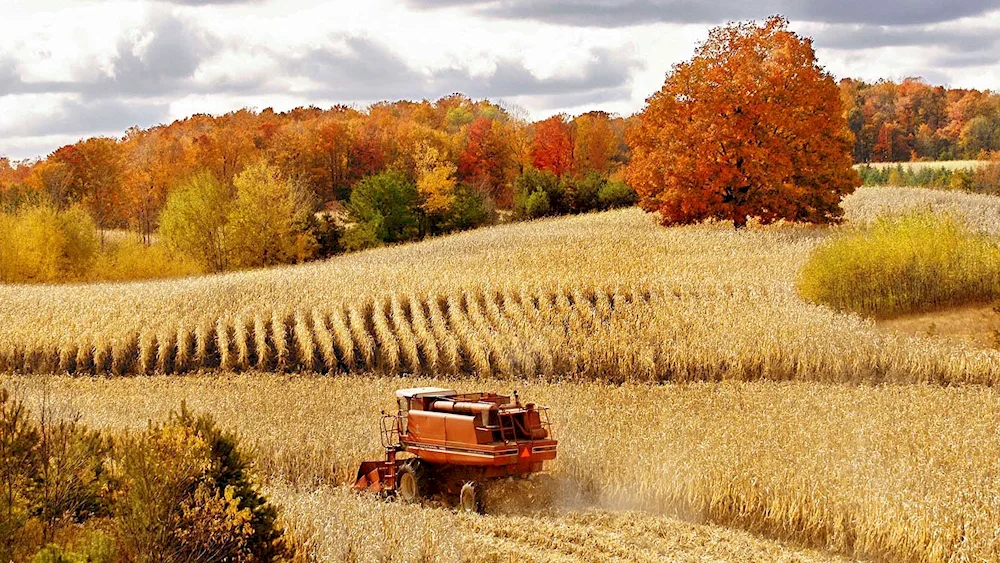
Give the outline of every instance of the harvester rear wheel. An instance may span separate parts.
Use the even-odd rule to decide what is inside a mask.
[[[398,481],[397,488],[397,493],[401,500],[408,503],[418,502],[426,493],[427,485],[426,472],[422,463],[418,460],[410,460],[402,464],[399,469],[397,477]]]
[[[483,488],[480,484],[471,481],[465,483],[462,487],[459,496],[459,500],[458,507],[460,511],[472,513],[482,513],[484,508],[483,504]]]

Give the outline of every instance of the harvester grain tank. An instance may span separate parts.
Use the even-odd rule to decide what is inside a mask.
[[[394,414],[384,414],[381,421],[382,444],[385,450],[385,460],[362,462],[354,486],[356,490],[397,496],[411,503],[438,493],[457,498],[460,509],[467,511],[482,511],[482,488],[487,481],[510,477],[525,477],[543,470],[544,462],[556,458],[557,442],[553,437],[547,409],[530,403],[522,405],[516,392],[511,396],[488,393],[459,393],[451,389],[425,387],[397,390],[398,411]]]

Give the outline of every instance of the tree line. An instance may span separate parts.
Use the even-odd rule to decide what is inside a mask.
[[[126,271],[162,270],[180,275],[192,270],[215,271],[304,261],[333,254],[470,228],[502,218],[524,218],[633,204],[634,193],[618,180],[620,167],[628,160],[624,118],[594,111],[574,117],[559,115],[532,124],[522,110],[456,94],[435,101],[379,103],[363,110],[340,106],[326,110],[310,107],[285,112],[242,110],[220,116],[199,115],[149,129],[132,128],[121,138],[96,137],[60,148],[43,159],[31,162],[0,159],[0,220],[10,232],[30,233],[41,216],[50,233],[88,228],[87,216],[100,236],[97,252],[92,252],[91,237],[84,237],[83,264],[68,265],[67,251],[36,258],[63,272],[57,276],[12,274],[38,269],[10,263],[40,252],[23,237],[6,236],[8,244],[20,241],[20,248],[7,248],[7,270],[0,259],[0,281],[55,281],[61,279],[120,279]],[[95,265],[139,259],[133,243],[126,258],[99,258],[111,248],[103,233],[123,229],[137,234],[148,248],[159,242],[174,256],[160,255],[154,268],[120,267],[121,276],[108,274]],[[555,188],[522,180],[524,174],[556,178]],[[588,193],[570,206],[568,194]],[[67,239],[66,235],[36,236],[39,240]]]

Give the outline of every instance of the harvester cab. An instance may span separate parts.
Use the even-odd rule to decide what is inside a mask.
[[[408,503],[437,494],[457,498],[460,509],[468,511],[483,510],[482,493],[486,481],[509,477],[523,477],[542,471],[544,462],[555,459],[557,447],[546,408],[529,403],[522,405],[516,392],[511,396],[488,393],[459,393],[451,389],[425,387],[397,390],[396,397],[398,408],[396,414],[384,414],[381,421],[381,435],[386,459],[361,463],[354,486],[356,490],[397,496]]]

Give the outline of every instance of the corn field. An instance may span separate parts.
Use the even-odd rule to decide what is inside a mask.
[[[256,471],[265,477],[291,528],[324,561],[348,560],[350,549],[362,560],[375,560],[387,552],[401,560],[417,560],[426,552],[445,562],[462,558],[474,544],[485,561],[490,548],[535,546],[526,556],[546,560],[572,556],[572,541],[607,542],[591,550],[589,560],[643,559],[643,540],[670,560],[684,560],[698,554],[712,560],[817,560],[818,554],[769,542],[768,537],[870,560],[946,562],[1000,560],[1000,541],[994,532],[1000,515],[1000,435],[1000,393],[987,387],[833,385],[801,382],[724,382],[658,386],[588,382],[553,383],[499,380],[360,377],[316,378],[251,373],[242,375],[128,378],[15,377],[2,381],[36,410],[43,396],[65,417],[79,411],[88,425],[119,431],[145,428],[148,419],[159,420],[185,400],[194,411],[212,413],[223,427],[237,431],[256,454]],[[488,518],[463,517],[445,508],[420,508],[355,497],[341,485],[351,481],[360,461],[382,456],[377,430],[379,411],[392,408],[395,388],[437,384],[462,389],[518,390],[522,398],[550,406],[561,453],[552,468],[551,490],[532,488],[500,492]],[[685,525],[693,541],[686,543],[671,535]],[[634,554],[606,551],[616,543]],[[588,541],[584,538],[590,520],[594,529]],[[680,516],[690,525],[667,517]]]
[[[636,209],[616,212],[497,227],[416,244],[349,255],[319,264],[174,281],[70,286],[0,286],[0,372],[98,374],[174,374],[201,370],[407,374],[488,377],[582,378],[609,381],[666,381],[792,379],[837,382],[883,382],[993,383],[1000,380],[1000,357],[995,352],[956,348],[927,339],[903,338],[879,332],[870,321],[810,305],[795,296],[793,278],[826,229],[783,225],[738,232],[719,224],[665,230]],[[861,221],[867,209],[891,202],[881,190],[861,190],[846,204]],[[920,189],[894,203],[900,208],[928,196]]]
[[[54,413],[114,432],[142,429],[186,403],[197,412],[209,413],[250,447],[267,492],[284,508],[283,521],[312,561],[654,561],[834,561],[841,557],[912,562],[999,561],[1000,452],[1000,353],[928,337],[905,337],[878,329],[873,321],[807,303],[795,294],[795,278],[811,251],[837,229],[918,207],[950,212],[978,231],[1000,234],[1000,209],[995,198],[912,189],[867,188],[846,199],[848,226],[825,228],[781,224],[742,230],[715,224],[666,229],[636,209],[503,226],[398,247],[378,249],[308,265],[173,281],[67,286],[0,286],[0,374],[0,382],[39,411],[43,400]],[[440,384],[462,390],[519,391],[523,398],[550,406],[561,449],[549,480],[498,484],[488,491],[489,517],[461,515],[440,507],[407,506],[356,496],[346,489],[362,460],[379,458],[378,412],[392,409],[395,388]],[[147,377],[70,377],[65,374],[139,375]]]

